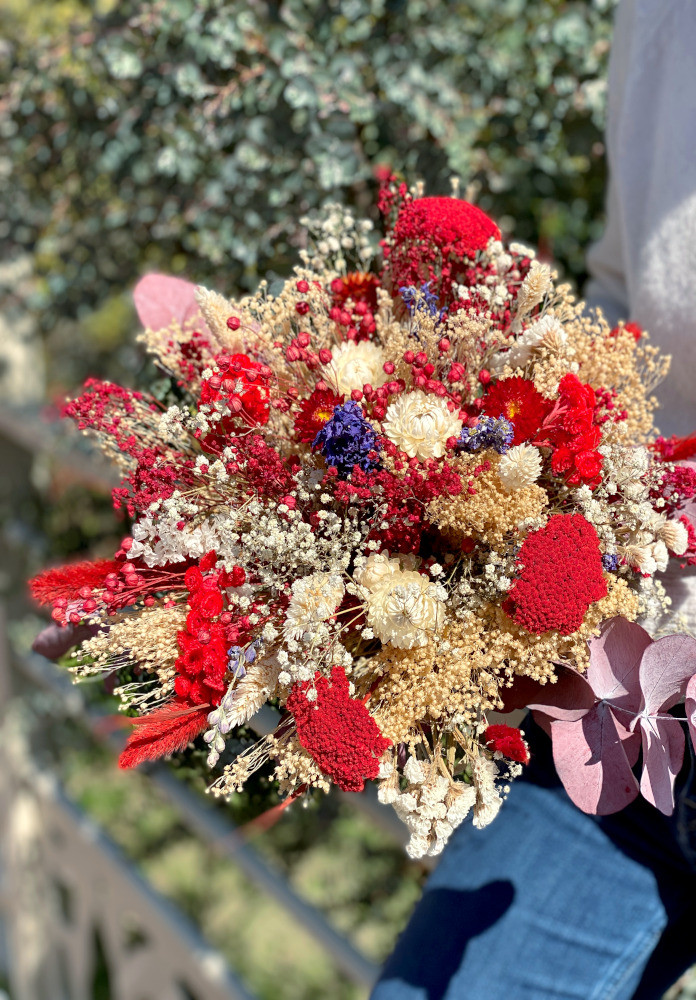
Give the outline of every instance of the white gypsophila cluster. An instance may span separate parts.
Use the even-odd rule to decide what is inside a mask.
[[[370,236],[373,226],[370,220],[356,219],[350,209],[339,203],[328,203],[315,215],[301,217],[300,224],[305,227],[309,236],[309,245],[307,249],[300,251],[300,257],[305,264],[310,264],[315,271],[334,270],[344,274],[351,259],[358,260],[361,270],[367,271],[374,254],[373,242]]]
[[[171,508],[155,518],[150,515],[143,517],[133,526],[132,533],[131,558],[142,558],[146,565],[151,568],[169,563],[183,562],[190,558],[202,558],[208,551],[221,549],[220,540],[213,524],[207,520],[195,527],[185,524],[183,528],[178,527],[183,517],[181,508]]]
[[[497,470],[498,477],[504,489],[509,493],[531,485],[537,481],[542,470],[542,458],[538,449],[532,445],[520,444],[509,449],[501,458]]]
[[[316,573],[294,582],[291,589],[292,595],[286,614],[286,630],[292,638],[297,639],[304,633],[333,615],[345,594],[345,585],[338,574]]]
[[[355,572],[355,580],[366,592],[367,623],[374,635],[382,641],[403,649],[417,648],[426,644],[441,628],[444,618],[447,595],[446,589],[413,569],[403,569],[403,563],[397,558],[390,558],[385,554],[374,554],[368,558],[364,566]]]
[[[418,389],[400,396],[388,406],[383,422],[383,430],[388,439],[411,458],[423,460],[442,457],[445,452],[446,443],[449,438],[457,438],[462,430],[463,422],[459,418],[457,408],[451,411],[445,399]]]
[[[535,351],[543,346],[560,348],[567,344],[567,335],[562,325],[558,319],[552,316],[546,315],[530,324],[511,345],[508,349],[497,352],[491,359],[489,366],[492,372],[499,373],[507,366],[513,369],[524,368],[531,359]]]
[[[409,831],[410,837],[406,850],[410,857],[416,859],[441,853],[454,830],[461,824],[475,803],[476,793],[474,787],[463,782],[454,782],[440,773],[434,764],[409,756],[402,773],[409,783],[403,791],[399,786],[399,775],[392,763],[381,763],[378,798],[382,803],[390,804]]]
[[[323,370],[325,380],[336,387],[338,393],[349,397],[353,390],[362,390],[364,385],[369,384],[374,388],[379,388],[390,378],[384,371],[383,366],[387,358],[382,348],[374,342],[364,340],[359,342],[346,341],[332,351],[332,360]]]

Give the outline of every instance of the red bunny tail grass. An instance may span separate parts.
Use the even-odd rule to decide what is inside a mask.
[[[61,566],[46,570],[29,581],[29,589],[34,600],[43,605],[50,605],[61,599],[70,601],[77,598],[81,589],[86,588],[90,591],[103,587],[106,576],[110,573],[119,571],[120,564],[111,560],[100,560],[98,561],[85,561]]]
[[[139,718],[131,719],[134,728],[119,758],[118,764],[121,769],[127,769],[135,767],[147,760],[154,760],[183,749],[188,743],[205,729],[210,706],[200,707],[183,707],[175,702],[170,702],[165,706]]]

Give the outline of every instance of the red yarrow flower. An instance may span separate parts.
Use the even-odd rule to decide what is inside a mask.
[[[386,270],[394,291],[405,285],[419,287],[425,282],[429,282],[433,293],[438,294],[442,302],[449,300],[453,283],[461,277],[479,252],[485,249],[491,239],[500,239],[501,233],[496,224],[480,209],[464,200],[448,197],[428,197],[411,200],[402,205],[394,226]]]
[[[504,417],[513,424],[514,430],[513,445],[517,445],[534,438],[551,408],[551,404],[540,394],[532,381],[516,376],[506,379],[500,380],[491,386],[485,397],[480,413],[495,418]]]
[[[299,442],[311,444],[320,430],[332,418],[335,407],[344,402],[344,396],[335,394],[329,390],[315,389],[308,398],[302,401],[294,423],[295,435]]]
[[[505,724],[494,724],[487,727],[484,734],[484,741],[490,750],[499,752],[509,759],[524,764],[528,764],[530,759],[529,750],[522,733],[518,728],[511,727]]]
[[[559,514],[551,517],[545,527],[527,536],[520,549],[516,560],[522,571],[515,580],[503,605],[503,610],[528,632],[539,635],[556,628],[562,635],[570,635],[580,627],[591,604],[607,595],[607,586],[603,571],[597,534],[593,526],[580,514]]]
[[[311,755],[322,772],[344,791],[358,792],[363,790],[365,779],[375,779],[378,775],[380,757],[392,743],[382,735],[375,721],[362,701],[350,697],[348,680],[342,667],[334,666],[330,680],[317,673],[314,683],[309,681],[294,686],[285,706],[294,716],[299,742]],[[316,689],[316,700],[308,701],[307,694],[310,689]]]

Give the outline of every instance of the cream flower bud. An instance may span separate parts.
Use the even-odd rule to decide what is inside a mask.
[[[684,555],[688,547],[688,533],[684,524],[679,521],[667,520],[660,530],[660,537],[670,551],[678,556]]]
[[[381,386],[390,378],[383,370],[386,357],[381,347],[370,341],[353,342],[346,341],[332,351],[332,362],[324,368],[324,374],[327,381],[335,383],[339,393],[347,396],[354,390],[362,390],[365,383],[377,388]]]
[[[416,457],[421,460],[432,458],[439,458],[444,455],[446,442],[451,437],[459,437],[463,424],[458,415],[458,411],[451,412],[444,398],[416,390],[400,396],[387,409],[382,428],[388,439],[411,458]]]
[[[533,484],[538,478],[541,472],[542,464],[541,454],[536,447],[524,443],[513,447],[501,457],[497,471],[499,479],[504,489],[509,493]]]

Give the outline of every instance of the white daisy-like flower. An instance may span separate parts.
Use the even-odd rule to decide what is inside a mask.
[[[416,390],[400,396],[388,406],[383,423],[383,430],[389,440],[410,457],[420,459],[439,458],[444,455],[446,442],[450,437],[458,437],[464,423],[458,418],[458,411],[451,412],[444,398]]]
[[[440,628],[444,619],[444,602],[446,595],[444,588],[414,570],[399,570],[388,575],[369,595],[367,602],[367,620],[374,633],[382,642],[391,644],[403,650],[423,646]]]
[[[538,449],[532,445],[522,444],[513,447],[501,457],[498,467],[498,477],[504,489],[509,493],[528,486],[536,482],[541,472],[542,466],[542,458]]]
[[[297,639],[304,633],[319,623],[325,621],[333,615],[344,596],[345,586],[340,576],[326,573],[315,573],[294,582],[292,586],[292,596],[286,614],[286,628],[291,637]]]
[[[327,380],[336,384],[338,392],[347,396],[354,390],[362,390],[365,384],[370,384],[374,389],[382,386],[389,378],[382,368],[387,359],[381,347],[370,341],[346,341],[332,351],[332,362],[324,368],[324,375]]]

